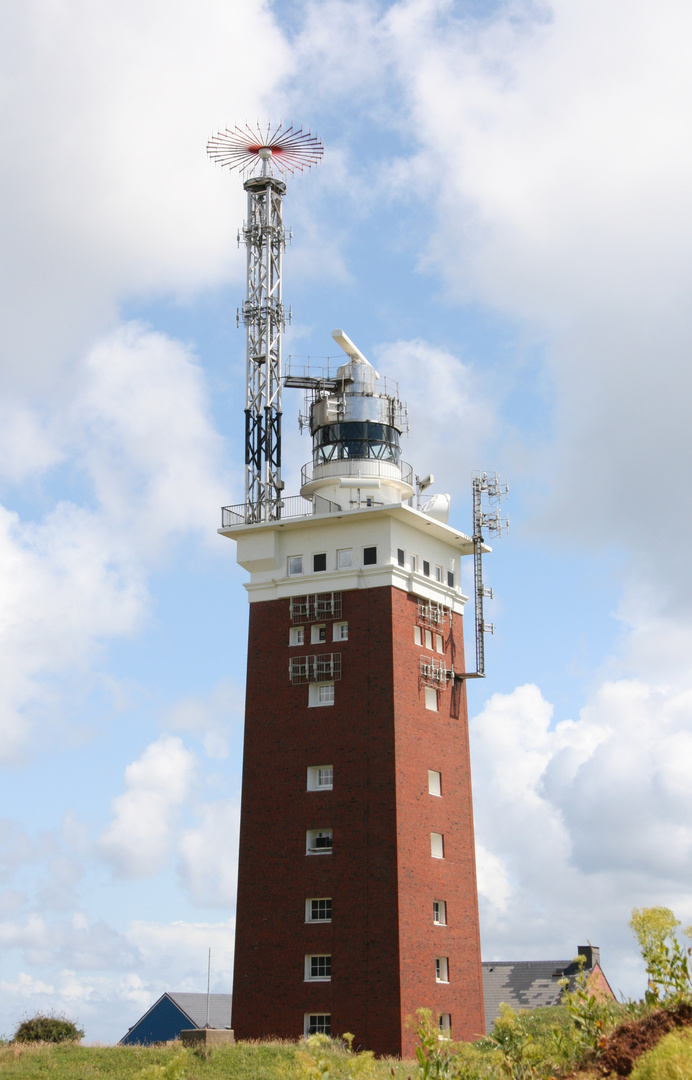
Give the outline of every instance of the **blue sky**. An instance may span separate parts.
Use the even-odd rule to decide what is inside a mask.
[[[475,468],[495,469],[510,481],[510,532],[486,563],[496,634],[487,644],[487,680],[469,686],[483,950],[485,958],[568,958],[587,940],[598,945],[614,988],[641,995],[644,977],[627,924],[631,907],[663,903],[691,923],[692,607],[689,398],[692,139],[689,5],[678,3],[403,0],[397,3],[116,0],[28,0],[9,11],[0,52],[3,120],[0,459],[1,686],[0,697],[0,1031],[11,1032],[21,1015],[48,1006],[80,1018],[90,1040],[117,1040],[163,990],[202,990],[211,945],[214,990],[230,990],[247,607],[233,545],[217,536],[218,506],[242,499],[243,332],[234,323],[244,288],[244,257],[235,240],[245,210],[242,183],[207,161],[205,142],[219,128],[257,118],[301,122],[325,140],[325,159],[312,173],[289,180],[284,213],[295,234],[285,261],[284,296],[294,309],[285,354],[327,356],[340,325],[383,373],[398,379],[413,429],[403,455],[452,496],[452,522],[470,529],[470,479]],[[285,393],[286,487],[294,491],[310,445],[296,430],[300,395]]]

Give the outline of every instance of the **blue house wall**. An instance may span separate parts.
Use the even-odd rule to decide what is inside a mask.
[[[120,1041],[120,1045],[131,1045],[135,1044],[146,1045],[178,1038],[182,1029],[187,1029],[196,1027],[187,1016],[165,993],[152,1007],[128,1032]]]

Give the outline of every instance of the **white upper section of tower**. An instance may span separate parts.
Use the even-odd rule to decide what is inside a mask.
[[[338,368],[335,379],[325,380],[313,389],[310,410],[310,430],[313,442],[313,463],[304,467],[301,479],[301,493],[305,498],[317,494],[346,509],[399,503],[410,498],[414,493],[412,468],[401,460],[400,437],[403,425],[404,411],[396,395],[378,391],[379,374],[341,329],[333,331],[332,336],[349,358],[347,363]]]

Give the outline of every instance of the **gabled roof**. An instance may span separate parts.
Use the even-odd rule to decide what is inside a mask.
[[[482,963],[486,1032],[492,1031],[496,1018],[500,1015],[500,1003],[508,1004],[513,1010],[530,1009],[560,1004],[563,989],[559,982],[567,977],[571,989],[581,966],[572,959],[552,961],[486,961]],[[580,946],[577,953],[585,957],[584,973],[594,972],[601,992],[614,997],[600,966],[600,950],[593,946]]]
[[[571,960],[552,961],[508,961],[482,962],[486,1031],[492,1031],[495,1020],[500,1015],[500,1004],[504,1003],[516,1010],[533,1008],[559,1004],[562,988],[559,983],[566,975],[566,969],[572,966]]]
[[[169,992],[169,996],[173,1001],[190,1019],[193,1027],[203,1028],[207,1021],[207,993]],[[223,1028],[231,1026],[231,1016],[232,994],[213,993],[209,995],[209,1023],[212,1028]]]

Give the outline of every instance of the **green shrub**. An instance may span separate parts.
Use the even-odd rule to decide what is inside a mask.
[[[21,1043],[51,1043],[78,1042],[84,1037],[85,1031],[77,1027],[75,1023],[63,1015],[56,1015],[52,1013],[38,1013],[33,1017],[22,1020],[14,1033],[14,1041]]]
[[[637,1062],[630,1076],[630,1080],[688,1080],[692,1073],[692,1031],[688,1030],[670,1032],[660,1040],[654,1048],[643,1055]]]
[[[646,966],[648,985],[645,997],[648,1004],[654,1005],[662,1001],[669,1003],[678,1003],[689,999],[692,991],[692,983],[689,964],[692,948],[681,946],[675,932],[680,923],[670,909],[660,906],[633,910],[630,925],[638,941]],[[686,928],[684,932],[689,938],[691,928]]]

